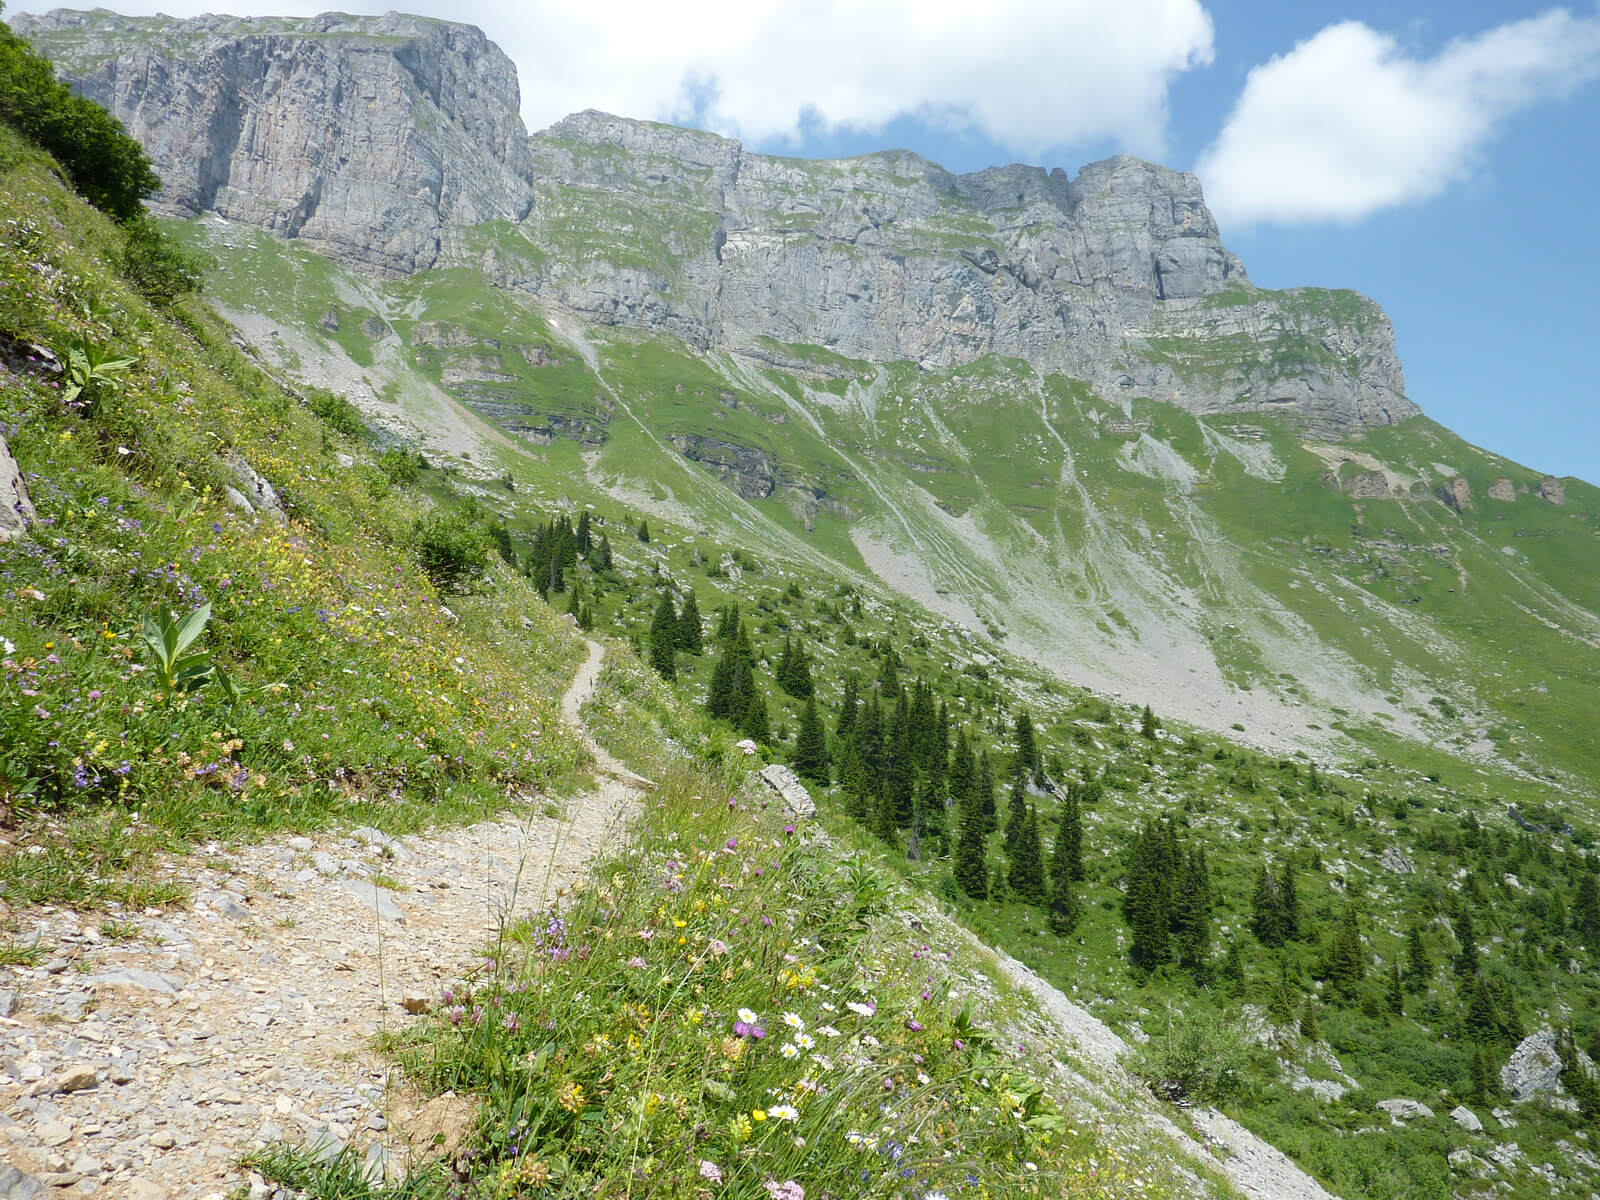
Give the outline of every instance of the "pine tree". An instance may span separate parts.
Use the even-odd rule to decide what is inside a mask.
[[[792,765],[797,774],[820,787],[827,787],[829,780],[829,764],[825,730],[818,714],[814,698],[807,700],[797,735]]]
[[[1230,941],[1223,961],[1222,978],[1233,992],[1241,991],[1246,983],[1246,975],[1242,953],[1238,941]]]
[[[1050,883],[1047,916],[1047,926],[1051,932],[1063,937],[1071,933],[1080,919],[1080,906],[1071,877],[1058,875]]]
[[[1420,990],[1426,986],[1433,973],[1433,965],[1430,959],[1421,926],[1413,924],[1407,933],[1407,984],[1414,990]]]
[[[983,818],[985,833],[994,832],[998,827],[998,815],[995,797],[995,786],[988,751],[984,750],[980,754],[978,762],[978,775],[979,809]]]
[[[686,593],[682,609],[678,616],[677,627],[677,647],[688,653],[696,655],[701,654],[703,647],[703,627],[695,593],[691,588]]]
[[[1498,1096],[1499,1084],[1491,1051],[1485,1046],[1480,1045],[1474,1050],[1470,1063],[1470,1089],[1469,1098],[1481,1104],[1489,1104]]]
[[[663,590],[650,629],[650,659],[652,667],[666,680],[675,679],[675,651],[678,640],[678,623],[670,592]]]
[[[1259,871],[1256,885],[1252,900],[1252,929],[1262,946],[1275,947],[1283,945],[1286,938],[1286,915],[1278,882],[1264,864]]]
[[[1470,979],[1477,975],[1479,968],[1479,955],[1471,910],[1463,904],[1454,922],[1455,932],[1459,947],[1453,963],[1456,975],[1463,979]]]
[[[956,850],[954,872],[958,884],[969,897],[980,900],[988,897],[988,877],[985,849],[985,822],[980,803],[975,794],[960,808],[960,827]]]
[[[1576,889],[1572,913],[1572,929],[1591,948],[1600,947],[1600,884],[1592,870],[1585,869]]]
[[[577,553],[587,559],[592,549],[593,545],[590,513],[586,509],[580,514],[575,533],[575,542]]]
[[[1011,860],[1008,881],[1012,890],[1028,904],[1043,905],[1047,897],[1046,883],[1036,811],[1030,806],[1026,811]]]
[[[1166,875],[1167,858],[1164,834],[1148,820],[1134,843],[1128,869],[1124,911],[1132,936],[1130,956],[1134,966],[1151,969],[1170,959],[1169,933],[1170,929],[1169,890],[1170,877]]]
[[[1140,735],[1148,740],[1154,740],[1158,729],[1158,722],[1150,706],[1146,704],[1142,711],[1141,716]]]
[[[1405,1003],[1402,974],[1398,960],[1391,962],[1391,969],[1387,997],[1389,1011],[1396,1016],[1403,1016]]]
[[[856,717],[859,702],[857,674],[852,672],[846,676],[843,687],[840,709],[835,728],[835,736],[842,741],[850,739]]]
[[[642,518],[636,532],[637,539],[642,543],[648,543],[651,539],[647,520]]]
[[[886,697],[892,697],[898,695],[900,688],[898,669],[899,661],[892,643],[885,643],[882,655],[880,673],[878,682],[881,693]]]
[[[1304,1001],[1299,1020],[1299,1028],[1302,1035],[1313,1042],[1321,1040],[1321,1033],[1314,999],[1308,995]]]
[[[1333,938],[1324,968],[1324,976],[1331,989],[1347,999],[1353,996],[1364,975],[1365,964],[1356,909],[1353,903],[1347,905]]]
[[[770,743],[771,737],[766,701],[756,692],[749,699],[744,708],[739,730],[747,737],[761,744]]]
[[[1014,733],[1016,748],[1012,769],[1013,775],[1020,774],[1027,780],[1031,779],[1037,781],[1042,774],[1042,756],[1038,746],[1030,714],[1024,708],[1016,717]]]
[[[1301,934],[1301,920],[1295,876],[1292,861],[1286,857],[1281,869],[1278,884],[1283,916],[1283,936],[1286,941],[1298,940]]]
[[[612,548],[607,534],[602,532],[599,544],[594,554],[592,565],[596,571],[610,571],[613,565]]]
[[[1081,811],[1076,787],[1069,786],[1062,804],[1052,858],[1052,875],[1056,878],[1063,878],[1070,883],[1084,880],[1085,873],[1082,857],[1082,832]]]
[[[1197,982],[1204,983],[1210,946],[1210,919],[1212,900],[1209,874],[1203,851],[1196,847],[1184,858],[1177,874],[1171,897],[1171,930],[1177,945],[1179,963],[1193,974]]]
[[[1028,810],[1026,799],[1026,776],[1020,772],[1013,776],[1004,835],[1004,848],[1007,855],[1014,854]]]

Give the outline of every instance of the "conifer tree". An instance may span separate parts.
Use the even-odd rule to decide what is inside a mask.
[[[978,776],[979,810],[982,814],[985,833],[994,832],[998,827],[998,815],[995,797],[995,786],[988,752],[985,748],[980,755],[978,761]]]
[[[857,674],[853,671],[846,676],[843,687],[840,709],[835,726],[835,736],[842,741],[849,740],[855,721],[859,702]]]
[[[637,539],[642,543],[648,543],[651,539],[647,520],[642,518],[636,532]]]
[[[591,517],[587,509],[580,513],[575,533],[575,545],[578,554],[586,558],[589,556],[593,545],[592,540]]]
[[[1413,990],[1419,990],[1425,987],[1433,972],[1433,966],[1420,925],[1413,924],[1408,931],[1407,940],[1407,962],[1406,973],[1408,986]]]
[[[1070,878],[1054,877],[1048,887],[1047,926],[1051,932],[1063,937],[1071,934],[1081,917],[1081,908],[1076,889]]]
[[[1295,875],[1292,860],[1286,857],[1281,869],[1278,884],[1283,917],[1283,936],[1285,941],[1298,940],[1301,935],[1301,920]]]
[[[612,548],[607,534],[603,531],[597,548],[594,553],[592,565],[596,571],[610,571],[613,565]]]
[[[745,704],[739,730],[747,737],[761,744],[770,742],[771,737],[767,706],[764,699],[757,693],[753,693]]]
[[[1263,946],[1276,947],[1283,945],[1286,938],[1286,915],[1278,882],[1265,865],[1260,868],[1252,900],[1252,930]]]
[[[947,777],[949,794],[958,807],[966,805],[970,798],[975,799],[977,791],[977,779],[976,762],[964,730],[957,732],[955,747],[952,752]]]
[[[726,643],[732,641],[738,632],[740,625],[740,616],[737,602],[721,606],[716,635],[716,640],[721,643]]]
[[[1061,808],[1056,839],[1053,849],[1051,870],[1053,878],[1063,878],[1070,883],[1080,881],[1086,877],[1082,859],[1082,834],[1081,811],[1076,786],[1069,786]]]
[[[1004,848],[1008,856],[1014,854],[1028,810],[1025,774],[1020,771],[1013,776],[1004,835]]]
[[[1243,989],[1246,982],[1246,974],[1241,950],[1237,940],[1231,940],[1224,958],[1221,974],[1223,979],[1230,988],[1236,992]]]
[[[1600,885],[1593,870],[1584,869],[1575,893],[1572,914],[1572,929],[1591,949],[1600,948]]]
[[[798,776],[821,787],[827,787],[829,780],[829,764],[825,730],[818,714],[814,698],[808,698],[806,703],[797,734],[792,765]]]
[[[1141,715],[1140,735],[1148,740],[1154,740],[1158,729],[1158,722],[1149,704],[1146,704],[1143,708]]]
[[[988,875],[985,850],[985,821],[979,799],[973,794],[960,808],[960,825],[955,857],[954,873],[959,886],[969,897],[979,900],[986,899],[988,894]]]
[[[1454,921],[1454,928],[1459,947],[1453,963],[1456,975],[1463,979],[1470,979],[1477,975],[1479,968],[1479,955],[1471,910],[1464,903]]]
[[[1315,1002],[1312,997],[1307,996],[1302,1007],[1299,1023],[1299,1028],[1302,1035],[1313,1042],[1321,1040],[1321,1034]]]
[[[1016,716],[1014,734],[1016,749],[1012,769],[1014,774],[1021,774],[1025,780],[1039,781],[1042,776],[1042,758],[1029,712],[1024,709]]]
[[[1398,960],[1391,961],[1391,969],[1387,995],[1388,1010],[1395,1016],[1403,1016],[1405,1003],[1402,973]]]
[[[677,647],[690,654],[699,655],[703,648],[703,627],[695,593],[692,589],[688,589],[677,622]]]
[[[1036,810],[1028,806],[1017,840],[1016,848],[1012,854],[1008,881],[1013,892],[1029,904],[1042,905],[1048,899]]]
[[[1470,1098],[1481,1104],[1488,1104],[1496,1098],[1499,1092],[1499,1083],[1494,1067],[1491,1051],[1485,1046],[1480,1045],[1474,1050],[1470,1063]]]
[[[1356,907],[1352,903],[1347,905],[1333,938],[1324,968],[1324,976],[1332,990],[1346,998],[1353,996],[1364,975],[1365,965]]]
[[[1210,920],[1212,898],[1209,874],[1203,850],[1195,847],[1185,856],[1177,874],[1171,897],[1171,927],[1180,964],[1190,971],[1198,982],[1205,983],[1210,945]]]
[[[1170,921],[1166,845],[1162,830],[1147,820],[1133,846],[1128,869],[1124,911],[1132,936],[1130,956],[1134,966],[1151,970],[1170,959]]]
[[[882,654],[880,673],[878,683],[882,695],[889,698],[897,696],[900,690],[900,686],[898,670],[899,664],[898,658],[892,643],[885,642]]]
[[[675,652],[678,640],[678,623],[670,592],[663,590],[650,628],[650,659],[652,667],[666,680],[675,679]]]

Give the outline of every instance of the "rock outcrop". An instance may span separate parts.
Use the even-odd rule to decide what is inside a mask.
[[[1563,1068],[1558,1052],[1556,1035],[1551,1029],[1542,1029],[1520,1041],[1499,1073],[1502,1085],[1518,1102],[1525,1102],[1544,1092],[1557,1092],[1560,1088],[1560,1075]]]
[[[1077,174],[1013,164],[959,176],[904,150],[822,162],[757,155],[727,137],[585,111],[527,139],[517,117],[518,89],[511,63],[475,28],[397,15],[264,20],[128,18],[104,12],[21,17],[17,22],[77,89],[107,105],[150,150],[166,182],[161,204],[184,214],[207,210],[307,242],[346,263],[395,272],[454,262],[484,270],[494,282],[595,322],[663,331],[693,345],[814,372],[846,359],[951,367],[1002,354],[1084,381],[1113,402],[1148,396],[1198,413],[1264,411],[1294,414],[1315,434],[1335,436],[1415,416],[1384,312],[1354,292],[1259,290],[1223,244],[1196,177],[1123,155],[1088,165]]]
[[[1547,476],[1541,479],[1537,487],[1537,492],[1540,497],[1557,506],[1563,506],[1565,502],[1565,495],[1564,488],[1560,480],[1553,476]]]
[[[474,27],[392,13],[377,17],[324,16],[249,21],[210,15],[188,20],[120,16],[103,10],[16,16],[12,27],[37,43],[76,90],[111,109],[149,152],[164,183],[157,206],[183,216],[208,211],[308,243],[338,260],[388,272],[408,272],[434,265],[445,228],[526,217],[531,202],[529,158],[514,65]]]
[[[36,516],[25,482],[4,438],[0,436],[0,544],[22,535]]]

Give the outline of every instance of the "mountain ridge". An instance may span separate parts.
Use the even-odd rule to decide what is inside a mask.
[[[734,139],[586,110],[527,137],[517,114],[519,85],[509,59],[475,27],[396,15],[268,20],[131,18],[59,11],[17,22],[76,88],[111,109],[150,150],[167,185],[158,202],[178,216],[208,211],[306,242],[344,264],[391,274],[462,264],[481,265],[495,282],[597,322],[668,332],[701,350],[750,351],[759,338],[821,347],[865,361],[949,368],[1001,353],[1082,379],[1109,398],[1146,396],[1198,412],[1289,411],[1329,436],[1414,417],[1387,316],[1355,293],[1278,293],[1259,290],[1224,245],[1194,176],[1122,155],[1085,166],[1078,175],[1013,164],[957,176],[905,150],[835,160],[796,160],[752,153]],[[1217,339],[1249,339],[1255,358],[1209,353]],[[505,235],[485,245],[486,226]]]

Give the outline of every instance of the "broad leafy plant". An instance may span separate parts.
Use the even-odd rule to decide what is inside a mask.
[[[197,689],[215,677],[216,671],[208,652],[190,649],[203,633],[211,614],[211,606],[208,602],[179,620],[162,608],[146,617],[140,636],[150,653],[151,664],[163,691],[185,692]]]
[[[86,407],[92,406],[102,389],[114,387],[126,371],[137,363],[137,357],[116,357],[106,348],[80,335],[58,353],[63,362],[61,395],[64,402],[70,405],[79,402]]]

